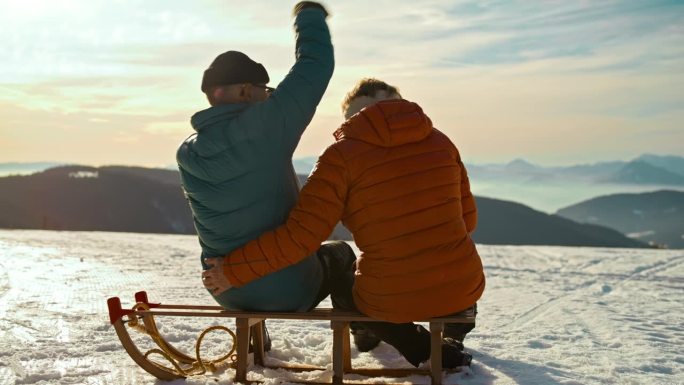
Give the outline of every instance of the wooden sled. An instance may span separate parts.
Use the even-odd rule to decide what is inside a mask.
[[[254,364],[264,367],[300,372],[322,370],[327,368],[307,365],[266,365],[264,361],[265,353],[263,347],[263,331],[262,322],[268,319],[303,320],[330,320],[333,333],[333,350],[332,354],[333,370],[332,384],[353,384],[344,380],[344,374],[356,374],[372,377],[402,377],[417,374],[430,376],[432,385],[442,384],[442,334],[445,323],[475,323],[475,316],[472,310],[463,312],[458,315],[415,321],[428,323],[431,334],[430,369],[352,368],[350,349],[349,322],[354,321],[375,322],[379,321],[356,312],[347,312],[324,308],[317,308],[308,312],[256,312],[230,311],[218,306],[170,305],[149,302],[145,291],[135,293],[136,304],[130,309],[123,309],[119,297],[108,298],[108,304],[110,320],[125,350],[138,365],[152,375],[163,380],[172,380],[216,370],[218,368],[226,365],[236,370],[235,381],[246,384],[258,382],[247,380],[250,335],[254,335]],[[195,347],[196,357],[191,357],[175,348],[160,336],[153,316],[209,317],[236,318],[236,333],[222,326],[215,326],[208,329],[200,335]],[[209,361],[200,358],[200,345],[205,334],[213,330],[223,330],[233,337],[233,344],[228,353],[221,358]],[[128,331],[132,327],[148,334],[160,349],[153,349],[144,354],[134,344]],[[171,368],[149,359],[152,354],[160,355],[172,364]]]

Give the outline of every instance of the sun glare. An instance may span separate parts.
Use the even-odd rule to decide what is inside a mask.
[[[78,1],[72,0],[0,0],[0,9],[5,16],[12,20],[18,21],[35,18],[40,18],[46,16],[53,16],[57,14],[73,14],[79,10]]]

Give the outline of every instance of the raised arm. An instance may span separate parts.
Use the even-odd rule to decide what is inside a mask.
[[[349,183],[344,161],[336,148],[332,145],[321,156],[306,184],[301,191],[298,203],[291,212],[285,224],[272,231],[264,233],[258,238],[235,250],[223,260],[223,273],[232,286],[239,287],[256,279],[301,261],[320,247],[321,242],[325,241],[332,232],[336,224],[341,218],[347,197]]]
[[[257,105],[250,109],[245,118],[250,120],[251,114],[255,114],[264,121],[262,127],[269,131],[264,134],[270,138],[278,147],[291,155],[294,151],[302,134],[313,117],[317,106],[323,96],[333,72],[334,66],[334,53],[329,30],[325,20],[328,14],[323,6],[315,2],[300,2],[294,9],[295,16],[294,27],[296,35],[296,62],[285,78],[266,101]]]

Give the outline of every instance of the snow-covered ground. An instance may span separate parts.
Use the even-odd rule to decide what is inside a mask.
[[[471,369],[447,376],[447,384],[684,384],[684,251],[543,247],[480,246],[480,250],[486,269],[489,284],[479,306],[478,326],[466,340],[466,346],[475,358]],[[191,236],[80,232],[20,231],[1,230],[0,235],[0,385],[21,384],[90,384],[126,385],[162,383],[138,368],[123,350],[107,318],[106,298],[118,295],[130,307],[134,291],[147,290],[151,301],[190,304],[214,304],[200,284],[197,240]],[[251,377],[273,384],[292,378],[330,380],[332,335],[327,322],[269,321],[269,329],[274,340],[271,358],[325,366],[328,371],[296,375],[260,368],[253,369]],[[208,326],[219,323],[219,319],[159,318],[162,333],[175,345],[189,351],[197,335]],[[352,351],[354,366],[409,366],[389,347],[383,344],[370,354]],[[172,384],[231,384],[235,372],[231,370],[176,381]],[[222,335],[216,334],[208,343],[207,354],[220,354]],[[428,377],[415,376],[398,381],[429,383]],[[364,377],[349,376],[356,381]]]

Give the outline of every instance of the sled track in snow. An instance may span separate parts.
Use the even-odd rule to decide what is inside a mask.
[[[595,290],[595,285],[602,284],[608,288],[608,293],[633,281],[649,282],[657,281],[670,283],[672,288],[680,288],[676,283],[684,283],[684,276],[674,275],[676,276],[659,275],[659,274],[678,267],[684,263],[684,256],[677,256],[664,260],[637,267],[634,271],[625,273],[594,273],[583,271],[562,271],[563,276],[573,276],[579,278],[574,289],[565,291],[560,295],[549,298],[548,300],[533,307],[502,326],[507,329],[519,329],[546,313],[555,309],[567,302],[579,297],[594,298],[596,293],[587,294],[587,290]],[[515,274],[528,274],[538,276],[547,276],[559,273],[552,269],[547,270],[519,269],[507,267],[485,266],[486,271],[496,271]]]
[[[580,276],[588,278],[601,278],[623,280],[636,280],[651,281],[655,278],[661,281],[673,283],[684,283],[684,276],[679,276],[657,275],[656,274],[680,266],[684,261],[684,256],[673,258],[670,260],[657,263],[653,265],[638,269],[634,272],[630,273],[594,273],[583,271],[563,271],[562,274],[565,275]],[[485,266],[486,272],[508,272],[518,274],[546,275],[557,273],[557,271],[553,270],[517,269],[516,268],[493,266]]]

